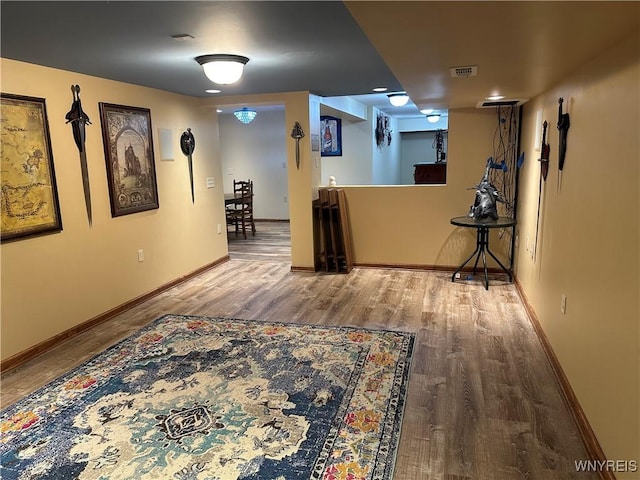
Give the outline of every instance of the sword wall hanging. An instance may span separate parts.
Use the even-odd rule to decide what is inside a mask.
[[[193,167],[192,162],[192,154],[195,149],[195,139],[192,133],[190,128],[187,128],[187,131],[183,132],[180,141],[180,146],[183,154],[187,156],[188,160],[192,202],[193,203],[195,202],[194,193]]]
[[[82,178],[86,208],[89,225],[92,226],[92,217],[91,200],[89,179],[85,145],[86,137],[85,126],[91,123],[88,117],[82,109],[81,103],[79,95],[80,91],[79,85],[72,85],[71,88],[73,99],[71,109],[65,116],[67,123],[71,123],[74,140],[79,151]]]
[[[300,124],[296,121],[293,129],[291,135],[296,141],[296,166],[299,171],[300,159],[300,153],[299,142],[305,135],[303,130]]]
[[[543,130],[541,150],[541,156],[540,160],[541,164],[541,171],[542,179],[546,182],[548,172],[549,158],[550,148],[548,143],[546,143],[546,137],[548,122],[545,120],[543,124]]]
[[[545,119],[543,125],[543,129],[541,149],[541,156],[540,160],[541,164],[541,168],[539,180],[538,205],[537,211],[535,237],[534,252],[533,250],[534,259],[537,255],[538,249],[538,242],[540,222],[542,197],[543,195],[543,181],[546,181],[548,171],[550,148],[548,143],[546,143],[546,138],[548,123]]]
[[[558,119],[557,127],[559,131],[559,160],[558,158],[559,170],[562,171],[563,169],[567,147],[567,133],[569,129],[570,125],[570,118],[568,113],[562,113],[563,98],[559,98]]]

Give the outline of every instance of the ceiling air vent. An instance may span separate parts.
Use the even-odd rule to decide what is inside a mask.
[[[499,100],[484,100],[480,102],[475,106],[478,108],[491,108],[507,106],[519,106],[526,102],[526,99],[503,99]]]
[[[477,76],[478,66],[461,66],[459,67],[454,67],[450,68],[450,73],[451,77],[458,78],[474,77]]]

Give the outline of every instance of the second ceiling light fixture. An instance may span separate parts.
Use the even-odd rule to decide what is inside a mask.
[[[409,100],[409,96],[404,92],[397,92],[399,93],[394,93],[388,94],[388,96],[390,103],[394,106],[399,107],[403,106],[407,104]]]

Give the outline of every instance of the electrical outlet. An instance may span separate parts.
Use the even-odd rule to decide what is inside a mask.
[[[143,262],[144,260],[144,251],[141,249],[140,248],[137,252],[138,258],[138,262]]]
[[[288,201],[288,200],[287,196],[284,196],[283,199],[284,203],[287,203]]]
[[[215,187],[215,181],[214,177],[207,177],[206,180],[206,188],[210,189]]]
[[[221,228],[221,224],[217,224],[217,234],[221,234],[222,232]]]
[[[565,294],[562,294],[561,298],[561,302],[560,309],[562,314],[566,314],[566,306],[567,298]]]

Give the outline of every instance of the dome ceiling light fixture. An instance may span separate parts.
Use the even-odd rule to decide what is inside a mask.
[[[409,96],[404,92],[399,92],[397,93],[392,93],[387,95],[391,104],[394,106],[399,107],[403,106],[407,104],[409,100]]]
[[[223,85],[233,84],[239,80],[242,75],[244,67],[248,62],[249,58],[240,55],[224,54],[212,54],[195,57],[195,60],[203,67],[205,74],[212,82]]]
[[[238,120],[244,124],[248,124],[252,122],[256,116],[257,112],[247,107],[242,107],[244,108],[234,111],[234,115]]]
[[[427,114],[426,118],[429,123],[437,123],[440,119],[440,114],[434,113],[432,113],[428,115]]]

